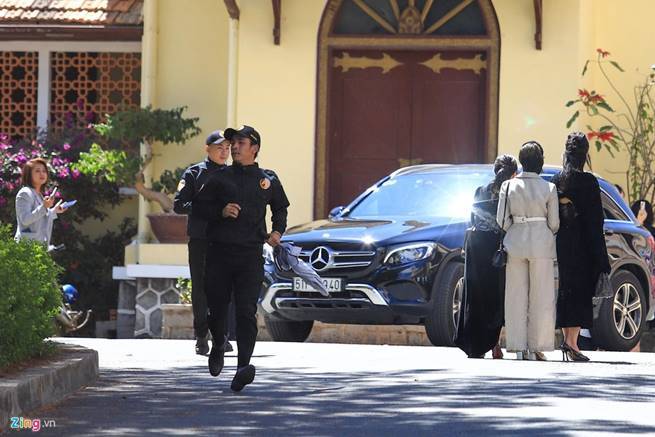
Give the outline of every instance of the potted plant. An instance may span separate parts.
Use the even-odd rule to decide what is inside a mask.
[[[181,243],[186,241],[186,217],[174,214],[172,197],[181,169],[163,172],[159,182],[148,187],[144,177],[145,169],[153,159],[153,143],[160,143],[164,145],[184,143],[200,133],[198,118],[184,118],[183,113],[187,107],[179,107],[171,109],[153,109],[149,107],[130,109],[106,116],[106,122],[93,125],[105,144],[93,144],[88,152],[81,153],[75,168],[85,174],[93,175],[101,179],[124,186],[132,186],[144,199],[156,202],[161,207],[162,213],[148,214],[155,237],[162,243]],[[139,144],[143,145],[144,153],[140,153]]]

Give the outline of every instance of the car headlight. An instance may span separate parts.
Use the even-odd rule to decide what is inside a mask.
[[[431,256],[435,248],[435,243],[426,242],[424,243],[416,243],[402,246],[391,249],[384,259],[384,264],[399,265],[413,262],[428,258]]]
[[[263,253],[262,255],[265,261],[265,263],[273,264],[274,262],[274,254],[273,247],[268,244],[269,243],[264,243],[263,248]]]

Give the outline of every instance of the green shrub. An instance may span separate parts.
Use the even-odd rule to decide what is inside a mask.
[[[61,297],[58,280],[59,269],[42,244],[30,241],[15,242],[9,226],[0,226],[0,369],[18,361],[41,354],[46,347],[43,340],[54,333],[53,318],[57,311],[61,302]]]

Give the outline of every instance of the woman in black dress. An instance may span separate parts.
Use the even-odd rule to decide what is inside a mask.
[[[486,352],[493,349],[493,358],[502,358],[502,352],[498,344],[500,332],[504,322],[504,304],[505,270],[493,267],[491,263],[492,257],[497,249],[502,238],[502,232],[496,221],[496,213],[498,205],[498,194],[501,184],[515,175],[517,171],[517,163],[515,158],[509,155],[501,155],[494,162],[495,179],[488,185],[478,187],[476,191],[471,219],[472,227],[469,231],[465,245],[465,288],[455,342],[470,358],[483,358]]]
[[[566,143],[563,171],[554,176],[552,181],[557,187],[560,200],[560,227],[557,236],[557,255],[559,271],[559,285],[557,307],[557,326],[562,328],[564,340],[560,347],[564,357],[576,361],[589,361],[588,357],[580,353],[577,343],[580,328],[592,329],[593,325],[593,298],[597,281],[601,273],[610,273],[610,268],[603,229],[604,219],[600,189],[597,179],[593,174],[584,172],[584,166],[588,158],[589,143],[585,135],[579,132],[569,134]]]

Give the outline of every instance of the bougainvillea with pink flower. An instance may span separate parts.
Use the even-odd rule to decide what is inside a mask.
[[[49,177],[46,193],[58,186],[56,197],[68,200],[77,199],[78,203],[54,222],[53,244],[65,244],[65,250],[53,254],[58,264],[63,267],[62,283],[72,283],[82,292],[78,304],[80,308],[92,308],[98,319],[107,319],[108,309],[116,307],[117,285],[110,275],[112,266],[122,264],[123,247],[128,243],[136,231],[132,220],[126,219],[119,227],[107,228],[106,233],[98,238],[91,238],[83,233],[79,225],[89,218],[103,220],[112,206],[118,205],[122,200],[119,194],[118,185],[96,177],[83,174],[73,166],[79,161],[80,153],[88,152],[91,145],[100,140],[93,128],[71,126],[65,130],[57,132],[42,132],[37,140],[28,139],[12,140],[6,135],[0,134],[0,223],[7,223],[15,228],[15,195],[21,187],[21,169],[24,163],[35,157],[45,158],[49,164]]]

